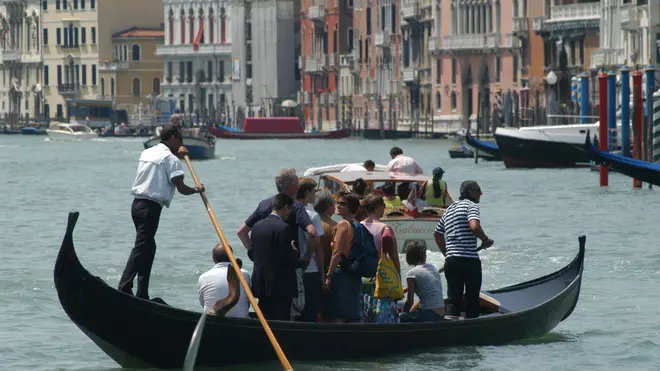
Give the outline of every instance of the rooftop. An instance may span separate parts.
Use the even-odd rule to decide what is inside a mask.
[[[164,38],[164,28],[153,28],[131,27],[133,28],[126,29],[113,34],[112,38]]]

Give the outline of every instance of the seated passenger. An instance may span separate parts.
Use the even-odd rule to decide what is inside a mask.
[[[432,264],[426,262],[426,249],[419,241],[411,241],[406,246],[406,260],[408,264],[414,266],[406,275],[407,287],[408,287],[407,298],[403,311],[399,318],[401,322],[428,322],[444,320],[444,314],[445,312],[441,277],[437,268]],[[416,294],[419,298],[419,302],[413,306],[414,297]]]
[[[361,199],[368,194],[368,185],[364,179],[362,178],[357,178],[352,188],[352,192],[357,194],[359,197]]]
[[[407,208],[410,213],[416,214],[420,209],[429,205],[427,202],[420,198],[421,193],[419,189],[419,185],[416,183],[412,183],[412,190],[410,191],[406,200],[402,201],[402,204]]]
[[[387,214],[388,212],[396,209],[400,209],[403,205],[400,198],[395,195],[395,188],[393,183],[389,182],[383,185],[381,189],[384,195],[383,198],[386,206],[385,213]]]
[[[451,200],[448,196],[448,192],[447,191],[448,187],[446,181],[442,179],[444,171],[441,167],[436,167],[433,171],[433,178],[430,185],[427,181],[425,187],[425,199],[426,203],[430,206],[439,207],[445,208],[451,204]]]
[[[374,171],[375,165],[375,163],[371,160],[366,160],[362,165],[356,164],[351,164],[347,166],[339,172],[346,172],[363,171],[367,171],[371,172]]]
[[[208,307],[213,308],[217,301],[222,299],[229,295],[229,285],[227,279],[227,273],[228,269],[232,269],[230,266],[230,260],[222,244],[218,244],[212,251],[213,260],[215,264],[213,268],[201,275],[198,280],[198,292],[200,303],[203,307]],[[249,305],[249,301],[244,289],[241,284],[240,291],[240,296],[238,301],[234,307],[225,314],[228,317],[248,318]],[[241,272],[249,285],[251,281],[250,276],[247,270],[241,268]],[[237,263],[241,266],[242,262],[237,258]]]

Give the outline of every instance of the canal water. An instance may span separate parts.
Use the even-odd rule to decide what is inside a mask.
[[[578,251],[578,235],[587,234],[586,268],[580,300],[574,313],[544,338],[498,347],[458,347],[357,362],[294,363],[296,370],[581,370],[656,369],[660,363],[660,332],[658,286],[660,275],[660,231],[655,224],[660,217],[657,189],[632,190],[632,180],[617,174],[611,175],[609,188],[599,188],[597,174],[585,169],[551,170],[506,170],[501,162],[478,163],[470,159],[449,159],[447,150],[455,143],[443,140],[366,141],[353,138],[333,141],[218,141],[215,160],[195,163],[196,172],[206,187],[209,200],[231,244],[241,246],[234,233],[260,200],[274,193],[274,173],[282,167],[295,167],[301,175],[307,168],[345,162],[361,162],[368,158],[382,164],[388,163],[390,146],[397,145],[417,160],[429,174],[435,166],[443,166],[450,190],[456,197],[461,180],[476,179],[484,190],[481,206],[483,228],[495,242],[495,248],[482,252],[485,289],[490,289],[525,281],[557,270],[571,260]],[[53,264],[65,230],[68,211],[81,212],[74,238],[81,261],[91,272],[116,286],[135,236],[130,214],[130,191],[143,141],[136,139],[101,139],[68,143],[51,141],[44,137],[0,136],[0,223],[3,233],[0,251],[0,357],[2,370],[116,370],[120,368],[72,323],[61,308],[53,283]],[[151,281],[151,295],[163,297],[170,305],[200,311],[196,288],[197,277],[212,266],[210,251],[218,239],[199,196],[185,197],[177,194],[170,208],[163,211],[157,238],[158,248]],[[278,363],[231,368],[237,370],[278,370]],[[250,271],[251,267],[242,248],[234,248]],[[430,260],[440,262],[437,253]]]

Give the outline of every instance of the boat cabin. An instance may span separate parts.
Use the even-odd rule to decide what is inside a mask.
[[[318,183],[320,189],[326,189],[335,194],[341,191],[346,191],[350,192],[354,183],[360,178],[366,182],[370,190],[378,192],[379,188],[387,183],[392,183],[397,190],[404,189],[409,189],[405,194],[398,194],[402,201],[406,199],[409,192],[410,187],[401,187],[405,184],[417,184],[423,195],[426,191],[427,185],[433,178],[423,175],[415,175],[403,173],[398,173],[375,171],[373,172],[345,172],[327,173],[321,174]],[[442,215],[446,207],[453,203],[453,198],[449,195],[447,204],[442,207],[435,207],[429,206],[422,209],[413,215],[404,207],[400,209],[394,209],[386,212],[384,218],[398,217],[411,218],[436,218]]]
[[[71,133],[90,133],[93,131],[85,125],[74,123],[63,123],[57,122],[50,125],[49,130],[56,130]]]

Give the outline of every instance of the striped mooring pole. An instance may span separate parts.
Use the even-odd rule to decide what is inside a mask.
[[[496,92],[496,108],[498,116],[499,121],[498,126],[502,126],[504,122],[504,114],[502,106],[503,106],[502,97],[502,92],[501,88],[498,88]]]
[[[653,155],[652,162],[656,163],[660,163],[660,91],[656,91],[653,95],[653,127],[652,132],[653,137],[652,141],[653,149]]]

